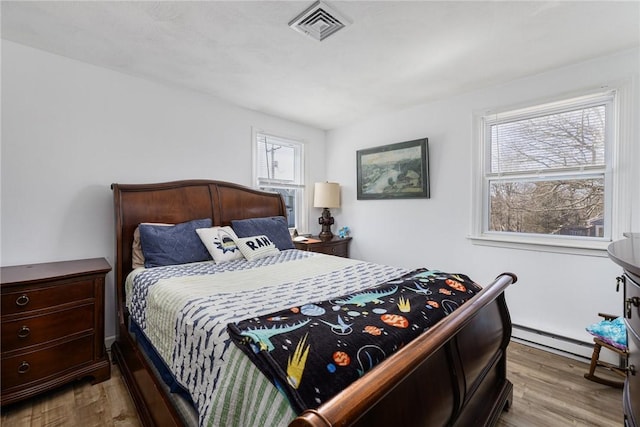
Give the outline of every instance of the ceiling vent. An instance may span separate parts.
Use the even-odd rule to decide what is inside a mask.
[[[347,18],[325,3],[321,1],[317,1],[290,22],[289,26],[293,29],[309,36],[319,41],[323,40],[351,23]]]

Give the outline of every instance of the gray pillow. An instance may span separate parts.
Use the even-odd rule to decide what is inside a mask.
[[[286,218],[282,216],[256,218],[232,221],[232,227],[236,234],[240,238],[262,235],[266,235],[276,246],[280,250],[295,249],[290,235]]]

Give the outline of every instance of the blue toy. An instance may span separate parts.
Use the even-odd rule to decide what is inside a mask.
[[[338,232],[340,238],[344,238],[348,236],[350,232],[350,231],[349,227],[345,226],[345,227],[340,228]]]

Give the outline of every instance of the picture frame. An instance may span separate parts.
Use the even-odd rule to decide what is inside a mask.
[[[357,200],[430,198],[428,138],[414,140],[380,146],[357,151]]]

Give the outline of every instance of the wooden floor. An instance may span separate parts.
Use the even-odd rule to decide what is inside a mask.
[[[509,411],[502,414],[497,426],[515,426],[519,427],[534,426],[621,426],[623,422],[621,390],[597,384],[582,378],[589,365],[584,363],[516,343],[511,343],[508,352],[508,376],[514,385],[514,401]],[[63,387],[49,394],[3,408],[0,420],[1,426],[32,427],[79,426],[127,426],[136,427],[140,425],[117,366],[113,364],[111,380],[92,386],[86,381]]]
[[[614,426],[619,427],[623,425],[622,390],[603,385],[587,380],[583,376],[588,370],[588,364],[513,342],[508,347],[507,367],[509,380],[514,384],[514,396],[513,403],[509,411],[503,413],[497,426],[590,426],[599,427]],[[615,380],[622,379],[604,370],[601,374]],[[602,372],[598,367],[597,375]]]
[[[0,427],[55,427],[59,426],[88,427],[106,426],[135,427],[141,426],[132,400],[129,395],[117,365],[111,364],[111,378],[107,381],[92,386],[89,381],[81,381],[64,386],[52,392],[2,408],[2,413],[0,419]]]

